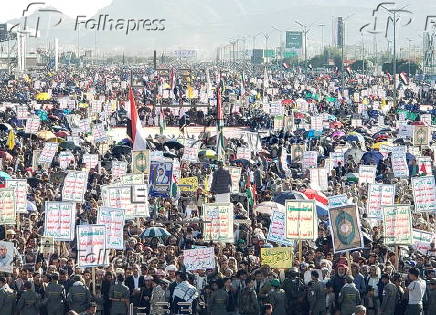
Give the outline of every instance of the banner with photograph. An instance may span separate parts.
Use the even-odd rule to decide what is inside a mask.
[[[410,205],[393,205],[389,206],[383,206],[383,234],[384,244],[388,246],[393,245],[412,245],[412,222],[411,209]]]
[[[63,186],[62,191],[62,201],[68,201],[80,203],[84,203],[84,195],[86,191],[88,180],[88,172],[82,171],[69,171],[65,177]]]
[[[4,241],[0,241],[0,272],[11,273],[13,272],[14,265],[13,264],[14,259],[15,247],[13,242]]]
[[[291,159],[293,163],[302,162],[303,156],[303,154],[306,150],[305,144],[292,144],[291,147]]]
[[[239,185],[241,177],[242,169],[243,168],[239,167],[229,166],[228,169],[229,172],[231,177],[231,186],[232,184],[231,193],[232,193],[236,194],[239,193],[240,189]]]
[[[204,270],[209,269],[213,269],[216,267],[215,260],[215,256],[214,247],[207,247],[205,248],[197,248],[193,249],[183,250],[183,264],[187,271],[197,270],[201,269]]]
[[[172,181],[173,173],[173,162],[167,162],[151,161],[149,182],[150,186],[149,187],[149,192],[152,197],[170,197],[170,189]]]
[[[109,256],[107,252],[106,241],[106,229],[107,229],[105,225],[89,224],[91,225],[77,225],[77,245],[78,259],[77,261],[78,267],[84,268],[104,266],[108,265]]]
[[[16,223],[16,202],[15,193],[14,189],[8,189],[4,188],[6,189],[0,189],[0,225],[15,225]]]
[[[304,240],[302,239],[312,240],[316,239],[318,230],[317,225],[317,220],[315,208],[315,202],[312,200],[307,200],[303,201],[297,200],[285,200],[286,218],[286,238],[296,240]]]
[[[233,243],[234,241],[233,231],[234,211],[232,203],[212,203],[208,204],[203,204],[203,221],[206,221],[208,223],[204,223],[203,234],[204,240],[209,241],[213,241],[225,243]]]
[[[390,205],[394,205],[395,193],[395,185],[381,184],[369,184],[368,187],[367,210],[367,214],[369,218],[373,218],[382,219],[383,215],[383,206]]]
[[[413,177],[411,180],[413,196],[414,200],[415,212],[436,212],[436,191],[435,180],[434,176],[424,176],[420,177]]]
[[[360,220],[356,205],[346,205],[348,206],[337,207],[329,209],[329,216],[332,239],[335,254],[336,253],[361,248],[364,246],[362,233],[360,229]]]
[[[97,224],[104,225],[106,226],[106,247],[119,250],[124,250],[124,239],[123,241],[125,219],[124,214],[124,209],[104,207],[100,207],[98,211],[97,218]]]
[[[74,235],[76,220],[76,208],[75,203],[69,202],[64,202],[46,201],[45,206],[44,236],[48,237],[52,237],[56,241],[71,241],[74,239]]]

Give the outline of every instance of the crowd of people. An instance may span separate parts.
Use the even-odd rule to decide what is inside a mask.
[[[189,77],[178,75],[175,68],[169,77],[147,68],[132,68],[121,66],[62,68],[57,72],[40,71],[21,76],[7,78],[0,83],[0,183],[4,189],[8,179],[27,179],[27,211],[18,213],[15,224],[0,226],[0,239],[14,244],[12,270],[0,276],[0,314],[82,314],[129,314],[286,315],[302,314],[321,315],[436,314],[436,212],[412,212],[412,228],[432,235],[431,240],[423,245],[390,246],[385,244],[382,219],[368,216],[368,185],[351,174],[358,174],[360,165],[376,165],[375,183],[395,184],[395,204],[415,205],[411,181],[415,177],[433,174],[435,163],[432,133],[434,98],[436,91],[431,85],[421,81],[400,84],[397,105],[392,98],[393,81],[386,76],[352,74],[346,77],[345,92],[340,87],[340,78],[333,72],[314,73],[293,69],[227,69],[214,65],[193,65]],[[69,171],[88,171],[88,181],[82,204],[76,204],[76,225],[96,224],[99,207],[103,206],[102,186],[120,182],[111,172],[112,161],[128,162],[127,173],[132,172],[132,143],[125,137],[129,106],[129,77],[131,72],[142,80],[143,87],[134,91],[138,116],[145,131],[152,126],[160,126],[162,133],[146,138],[149,151],[162,151],[163,156],[180,163],[180,174],[170,180],[176,185],[179,178],[197,177],[199,186],[193,191],[178,189],[168,196],[148,196],[149,216],[125,220],[123,249],[110,249],[107,265],[89,268],[79,266],[77,241],[55,241],[54,251],[42,250],[47,201],[61,201],[65,174]],[[357,206],[364,238],[363,246],[346,252],[335,252],[328,212],[319,211],[317,218],[317,237],[311,240],[289,240],[293,246],[293,263],[286,269],[272,267],[261,262],[261,249],[283,246],[268,239],[272,213],[260,210],[265,203],[284,204],[285,199],[295,199],[309,189],[324,197],[345,195],[349,203]],[[202,213],[203,204],[218,202],[226,194],[234,207],[234,240],[225,244],[205,237]],[[296,143],[305,150],[318,152],[317,166],[326,167],[330,152],[344,152],[344,160],[329,168],[326,189],[313,189],[309,169],[293,152]],[[221,89],[224,118],[224,157],[219,162],[216,150],[218,136],[210,133],[189,134],[191,125],[214,126],[217,122],[217,89]],[[184,264],[183,250],[213,246],[216,268],[187,270]],[[381,151],[380,142],[390,146],[405,146],[410,148],[407,158],[409,176],[399,178],[393,175],[392,153]],[[90,119],[91,125],[103,123],[108,134],[123,136],[102,143],[94,141],[89,130],[76,133],[77,120]],[[422,146],[413,146],[411,139],[399,132],[398,121],[408,126],[423,125],[430,129],[430,139]],[[50,164],[40,164],[34,155],[48,141],[59,142],[59,148]],[[39,118],[40,126],[34,134],[26,132],[26,119],[21,116],[22,104],[30,116]],[[183,160],[184,149],[194,142],[199,151],[199,160],[195,162]],[[226,169],[229,165],[241,167],[241,174],[236,186]],[[84,154],[98,154],[98,166],[88,167],[83,158]],[[325,116],[321,131],[313,131],[311,117]],[[431,169],[422,169],[417,163],[417,156],[430,157]],[[73,157],[65,167],[60,164],[59,152],[71,152]],[[162,235],[145,235],[144,230],[157,228],[167,231]],[[250,149],[250,158],[238,159],[238,148]],[[7,265],[6,253],[0,245],[0,266]],[[177,134],[173,136],[164,135],[168,126],[176,126]],[[280,115],[268,110],[272,103],[279,104]],[[177,104],[168,108],[154,107],[163,102]],[[225,133],[228,126],[238,126],[234,134]],[[291,118],[289,123],[279,123],[277,116]],[[100,101],[96,112],[92,107],[92,99]],[[246,137],[245,133],[254,134],[255,144]],[[429,114],[431,123],[423,122],[422,116]],[[205,102],[213,105],[200,107]]]

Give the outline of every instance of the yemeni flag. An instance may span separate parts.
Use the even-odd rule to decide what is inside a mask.
[[[140,120],[138,116],[137,110],[132,88],[130,86],[129,91],[129,97],[130,105],[127,111],[128,120],[127,125],[127,134],[130,138],[133,144],[133,150],[138,151],[144,150],[147,148],[146,141],[141,133],[142,126]]]
[[[401,72],[399,76],[399,77],[401,81],[404,85],[409,85],[409,78],[407,74],[408,73],[402,72]]]

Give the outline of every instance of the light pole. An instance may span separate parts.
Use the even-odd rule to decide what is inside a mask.
[[[321,27],[321,54],[323,54],[324,50],[324,27],[327,25],[323,24],[320,24],[317,26]]]
[[[307,36],[308,33],[311,29],[311,27],[313,24],[309,26],[306,25],[299,22],[300,21],[295,21],[295,23],[299,25],[302,29],[304,36],[304,49],[305,67],[307,71]]]
[[[256,45],[256,40],[257,36],[261,35],[262,33],[260,32],[252,36],[253,47],[253,51],[255,49]]]
[[[280,29],[274,26],[272,26],[273,29],[279,32],[279,36],[280,36],[279,40],[280,54],[281,58],[283,58],[283,51],[284,49],[282,44],[283,42],[282,43],[283,34],[283,30]]]
[[[405,38],[408,40],[408,74],[409,78],[411,74],[411,43],[413,40],[409,38]]]
[[[345,21],[354,15],[355,14],[350,14],[352,15],[348,15],[345,19],[344,17],[342,21],[343,27],[342,37],[341,54],[341,83],[342,93],[344,93],[345,87],[344,65],[344,56],[345,38],[346,40],[345,31],[346,33]]]

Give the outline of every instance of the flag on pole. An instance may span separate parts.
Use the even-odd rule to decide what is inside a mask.
[[[245,85],[244,87],[245,81],[244,83],[245,79],[245,76],[243,71],[242,73],[241,84],[240,93],[241,97],[245,95]]]
[[[13,130],[11,129],[8,134],[7,143],[7,145],[9,150],[13,150],[14,148],[16,143],[15,142],[15,134]]]
[[[127,134],[132,141],[133,145],[133,150],[144,150],[147,148],[146,141],[143,136],[141,132],[142,128],[140,120],[138,116],[137,110],[132,88],[130,86],[129,91],[129,97],[130,105],[127,112],[128,119],[127,128]]]
[[[225,156],[224,138],[223,133],[223,119],[222,98],[222,89],[221,74],[218,82],[217,91],[217,155],[218,161],[223,161]]]

